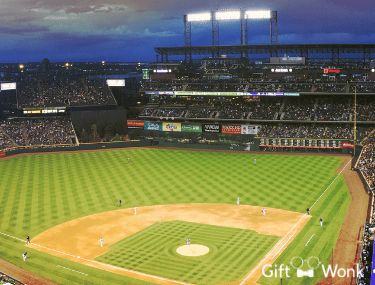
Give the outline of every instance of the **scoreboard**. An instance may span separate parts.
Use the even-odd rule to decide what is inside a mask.
[[[286,147],[293,148],[316,148],[337,149],[341,149],[348,146],[345,144],[347,140],[341,139],[317,139],[295,138],[260,138],[260,147],[275,147],[288,148]]]

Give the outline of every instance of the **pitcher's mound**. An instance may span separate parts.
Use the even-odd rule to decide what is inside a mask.
[[[176,250],[177,253],[184,256],[201,256],[206,254],[209,252],[209,248],[207,246],[196,244],[189,244],[191,245],[186,245],[178,247]]]

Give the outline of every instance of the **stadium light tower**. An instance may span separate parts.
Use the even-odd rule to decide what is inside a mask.
[[[231,20],[240,21],[241,25],[241,45],[246,46],[248,45],[248,29],[247,20],[257,20],[270,19],[270,45],[277,45],[277,11],[260,10],[256,11],[250,10],[244,11],[237,9],[239,10],[220,10],[202,13],[184,15],[185,37],[185,47],[191,47],[191,22],[205,22],[212,21],[212,46],[219,46],[219,21],[224,21]],[[185,62],[191,62],[191,51],[185,53]],[[212,49],[212,56],[220,56],[220,49]],[[245,48],[241,56],[247,56],[247,52]],[[272,52],[271,56],[276,56],[276,52]]]
[[[206,12],[208,13],[200,13],[184,15],[185,38],[185,47],[190,47],[191,45],[191,23],[194,22],[204,22],[211,21],[211,12]],[[185,52],[185,62],[191,62],[191,50],[189,53]]]

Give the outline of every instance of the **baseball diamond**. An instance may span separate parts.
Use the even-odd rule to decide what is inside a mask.
[[[322,264],[328,265],[348,207],[350,196],[342,173],[334,173],[335,169],[347,170],[350,156],[332,156],[278,155],[250,153],[196,151],[153,148],[135,149],[20,156],[0,162],[0,170],[4,175],[0,186],[12,191],[2,193],[1,202],[5,205],[1,219],[0,249],[3,258],[59,283],[80,284],[84,283],[97,284],[106,280],[112,284],[146,284],[150,282],[158,284],[219,284],[227,281],[233,284],[279,284],[281,276],[264,277],[264,265],[288,264],[296,256],[306,259],[315,255]],[[208,254],[196,257],[179,255],[175,250],[185,244],[188,237],[192,244],[199,244],[209,248]],[[283,278],[283,284],[314,284],[323,278],[323,273],[317,271],[314,277],[297,277],[296,268],[289,271],[291,278]],[[25,252],[26,242],[22,240],[30,233],[31,243],[27,245],[28,259],[23,263],[16,253]],[[102,248],[98,242],[101,236],[105,242]],[[324,227],[319,226],[319,218],[324,219]],[[262,215],[262,208],[267,208],[267,216]],[[313,233],[315,237],[305,246]],[[122,209],[117,203],[122,199]],[[137,216],[132,212],[137,206]],[[238,196],[242,205],[237,205]],[[311,212],[306,215],[307,206]],[[257,166],[252,162],[257,158]]]

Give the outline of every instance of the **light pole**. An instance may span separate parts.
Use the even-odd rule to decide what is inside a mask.
[[[353,146],[354,148],[353,155],[355,158],[356,150],[356,112],[357,114],[356,109],[356,86],[354,86],[355,90],[355,98],[354,105],[355,103],[354,110],[354,141]]]

